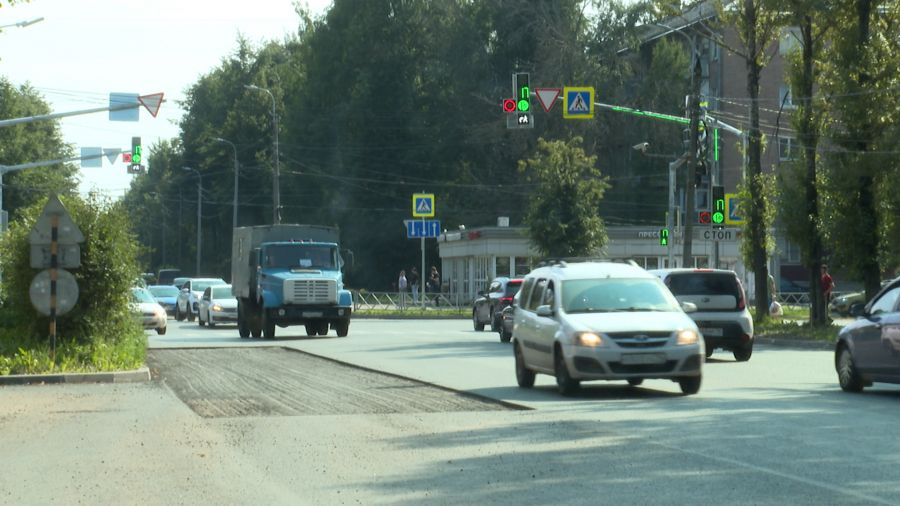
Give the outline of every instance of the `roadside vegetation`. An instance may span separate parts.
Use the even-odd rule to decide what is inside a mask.
[[[31,268],[28,235],[46,203],[41,201],[21,210],[20,218],[10,224],[9,230],[0,240],[0,267],[3,273],[3,283],[0,287],[0,375],[60,372],[92,372],[134,369],[143,366],[146,352],[146,336],[129,308],[130,290],[140,273],[136,260],[139,249],[120,204],[113,204],[92,196],[85,199],[75,196],[61,197],[74,222],[86,237],[81,247],[81,268],[66,269],[76,278],[79,290],[78,302],[72,311],[58,318],[56,352],[54,358],[49,335],[49,317],[40,314],[30,303],[29,288],[33,278],[41,270]]]

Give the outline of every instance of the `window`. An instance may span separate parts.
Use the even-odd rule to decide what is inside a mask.
[[[530,311],[535,311],[537,307],[541,304],[548,281],[547,279],[541,279],[536,282],[531,295],[527,309]]]
[[[527,257],[515,257],[515,276],[524,276],[528,274],[531,270],[530,259]]]
[[[497,276],[508,276],[512,274],[510,267],[510,257],[506,256],[496,257],[496,272]]]
[[[795,151],[796,149],[795,144],[796,140],[792,138],[784,137],[779,137],[779,160],[784,161],[793,160],[796,155]]]
[[[535,282],[535,278],[528,278],[523,282],[522,287],[519,298],[519,306],[526,309],[529,305],[529,297],[533,286]]]
[[[782,84],[779,89],[779,99],[778,104],[779,108],[784,108],[786,109],[795,107],[792,101],[792,95],[790,85],[786,84]]]
[[[888,291],[874,303],[871,309],[871,314],[875,314],[893,311],[897,300],[900,295],[900,287],[896,287],[893,289]]]

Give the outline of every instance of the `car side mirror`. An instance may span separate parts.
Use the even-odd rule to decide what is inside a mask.
[[[860,303],[855,303],[850,306],[849,311],[850,316],[857,317],[865,316],[865,308],[864,304]]]
[[[541,305],[536,308],[536,312],[537,316],[544,317],[552,317],[554,314],[554,312],[550,305]]]
[[[697,307],[695,303],[685,301],[680,303],[682,310],[686,313],[692,313],[697,311]]]

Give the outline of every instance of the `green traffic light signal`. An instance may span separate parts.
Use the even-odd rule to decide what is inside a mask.
[[[132,164],[141,164],[142,160],[142,154],[141,137],[132,137]]]
[[[663,228],[662,230],[661,228],[659,233],[660,239],[660,245],[663,246],[667,246],[668,244],[668,239],[669,233],[667,228]]]
[[[528,73],[516,73],[514,76],[514,88],[518,112],[530,112],[530,77]]]

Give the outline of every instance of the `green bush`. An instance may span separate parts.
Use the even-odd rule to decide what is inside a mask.
[[[130,289],[140,274],[136,258],[139,248],[120,204],[112,204],[95,196],[84,199],[76,196],[61,198],[75,223],[86,237],[81,246],[81,267],[67,270],[76,278],[79,289],[78,302],[70,312],[57,318],[57,342],[56,365],[50,360],[49,318],[38,313],[29,300],[29,286],[39,270],[30,268],[30,249],[28,234],[44,207],[44,202],[24,210],[0,241],[0,265],[3,275],[0,297],[4,301],[0,311],[0,374],[49,372],[53,370],[72,371],[105,371],[136,368],[143,364],[146,351],[146,338],[139,323],[129,309]]]

